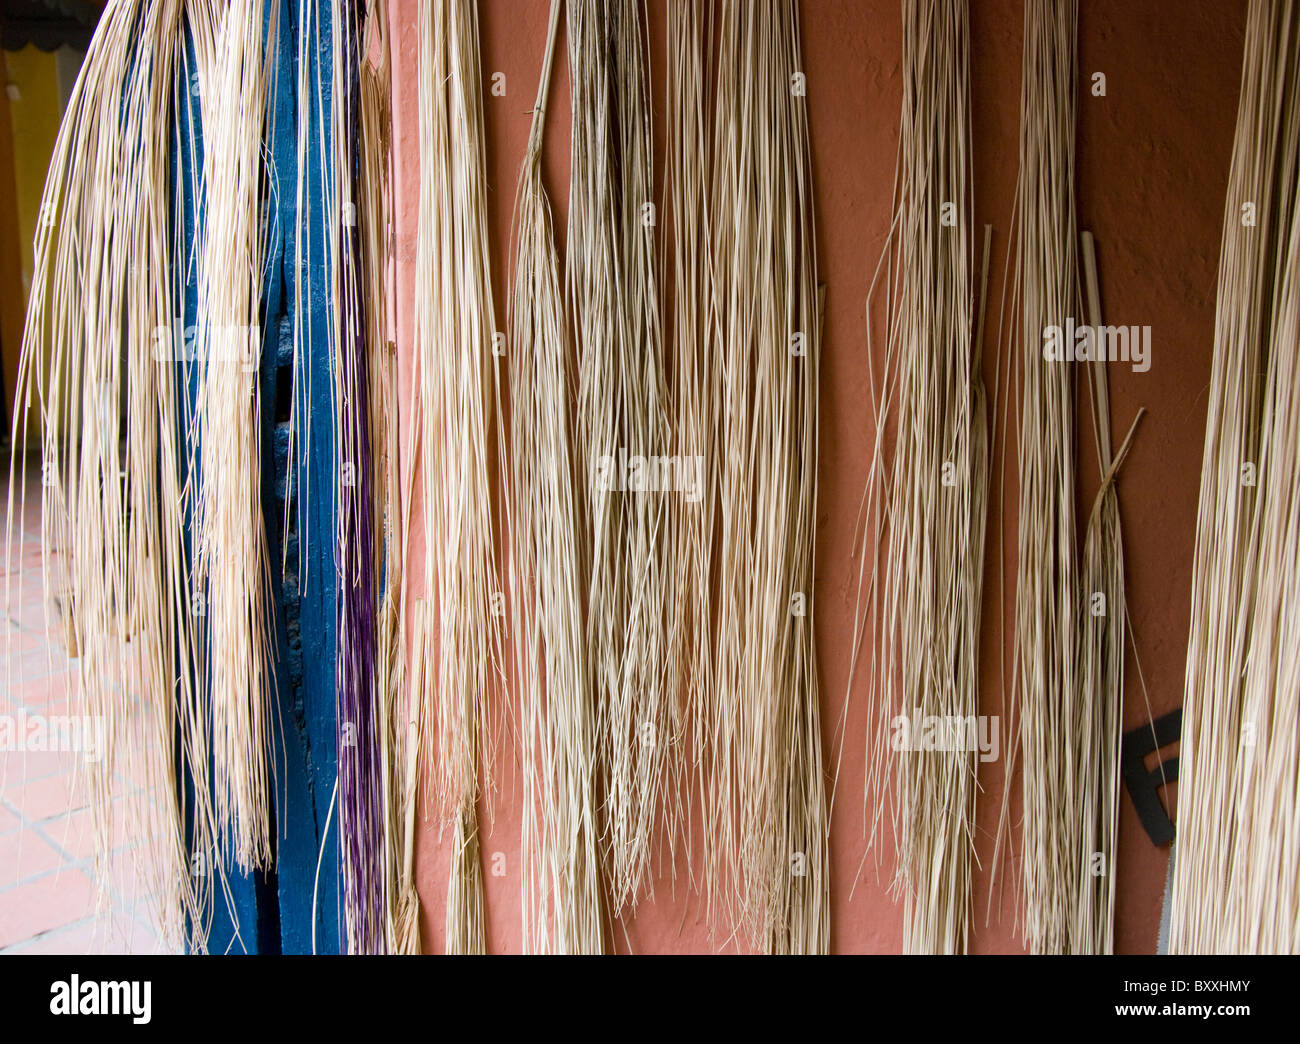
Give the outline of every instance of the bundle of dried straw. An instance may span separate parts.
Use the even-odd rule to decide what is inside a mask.
[[[1297,463],[1300,387],[1296,368],[1300,329],[1300,14],[1293,5],[1253,0],[1249,8],[1237,124],[1224,218],[1214,350],[1198,516],[1179,779],[1178,840],[1171,907],[1170,952],[1296,952],[1300,947],[1300,885],[1295,842],[1300,815],[1296,799],[1300,708],[1300,599],[1300,468]]]

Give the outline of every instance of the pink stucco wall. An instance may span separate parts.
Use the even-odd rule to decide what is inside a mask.
[[[1107,321],[1153,327],[1153,365],[1147,374],[1111,368],[1111,409],[1118,440],[1140,404],[1149,410],[1120,481],[1130,609],[1155,715],[1181,704],[1196,503],[1209,374],[1220,229],[1237,99],[1245,0],[1082,0],[1079,35],[1078,209],[1080,225],[1097,236],[1104,307]],[[824,734],[830,754],[848,677],[856,573],[850,547],[871,446],[863,299],[889,228],[900,95],[900,24],[897,0],[803,0],[802,23],[813,144],[821,279],[828,284],[822,369],[820,493],[815,591]],[[998,345],[998,306],[1016,174],[1022,7],[1018,0],[972,0],[975,223],[995,226],[985,371],[991,388]],[[506,96],[485,95],[494,284],[499,326],[504,325],[510,213],[545,41],[548,0],[485,0],[480,4],[484,75],[506,74]],[[832,827],[833,949],[844,952],[898,952],[902,916],[869,866],[862,874],[864,684],[860,677],[849,702],[844,756]],[[392,0],[398,199],[397,223],[398,324],[404,425],[409,394],[419,167],[416,98],[418,0]],[[1001,714],[1003,648],[1010,663],[1016,529],[1015,446],[995,445],[983,624],[981,713]],[[495,793],[482,802],[484,859],[503,852],[505,876],[487,878],[489,945],[495,952],[519,952],[520,931],[517,789],[507,750]],[[1150,846],[1126,798],[1122,802],[1116,945],[1121,951],[1154,951],[1167,854]],[[651,899],[614,929],[613,943],[622,952],[694,952],[733,947],[724,933],[711,939],[697,898],[665,868]],[[974,951],[1017,952],[1014,860],[993,880],[992,851],[1003,786],[1005,755],[982,778]],[[450,839],[426,824],[419,841],[418,872],[426,951],[441,951]],[[569,114],[564,49],[557,57],[547,134],[546,172],[561,245],[566,220]],[[1080,503],[1090,505],[1097,478],[1086,409],[1079,422]],[[664,0],[648,2],[652,75],[662,80],[664,65]],[[1147,715],[1130,656],[1124,727],[1136,727]],[[1107,95],[1094,98],[1086,88],[1093,71],[1107,74]],[[655,82],[656,134],[662,139],[662,82]],[[410,569],[418,577],[422,551],[417,545]],[[1006,566],[1005,606],[999,592],[999,572]],[[1013,822],[1018,819],[1018,787],[1012,786]],[[997,492],[1004,459],[1007,489]]]

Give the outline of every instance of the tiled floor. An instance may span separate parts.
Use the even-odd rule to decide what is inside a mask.
[[[136,858],[121,831],[116,831],[102,896],[97,899],[92,862],[96,845],[85,786],[77,775],[79,753],[0,749],[0,954],[156,953],[161,948],[149,921],[135,872]],[[21,715],[50,717],[76,711],[68,705],[76,663],[65,657],[56,622],[48,635],[39,550],[40,486],[29,480],[20,536],[17,513],[9,562],[0,571],[9,598],[0,589],[0,716],[17,723]],[[0,504],[7,503],[8,460],[3,459]]]

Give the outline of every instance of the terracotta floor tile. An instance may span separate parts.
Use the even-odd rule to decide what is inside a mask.
[[[27,879],[58,868],[65,863],[65,856],[33,830],[22,830],[0,836],[0,889],[11,887]]]
[[[88,803],[84,787],[76,781],[74,774],[70,770],[23,783],[20,773],[16,780],[11,774],[4,793],[5,801],[20,812],[30,822],[38,822],[85,807]]]
[[[119,758],[114,767],[116,778],[126,785],[128,789],[134,789],[144,785],[149,781],[144,758],[140,756]]]
[[[20,601],[16,594],[8,612],[8,618],[22,630],[28,630],[44,634],[49,627],[48,639],[53,641],[62,650],[58,615],[52,609],[47,613],[43,597],[33,599],[27,590],[28,581],[24,578],[24,590]],[[39,591],[39,578],[35,589]]]
[[[42,647],[10,656],[15,686],[19,686],[23,683],[54,678],[66,675],[72,664],[60,648],[43,643]],[[16,687],[15,692],[22,691]]]
[[[150,854],[134,850],[132,846],[124,846],[113,853],[110,860],[109,883],[118,902],[127,909],[134,910],[144,921],[149,922],[149,898],[157,881],[151,867],[155,858]]]
[[[0,783],[6,790],[18,783],[33,781],[72,770],[79,756],[73,753],[57,751],[2,751],[0,755]]]
[[[140,858],[125,844],[130,827],[120,813],[111,822],[105,899],[118,907],[96,913],[92,862],[98,842],[92,828],[83,758],[79,752],[0,750],[0,952],[64,954],[159,952],[159,943],[150,925]],[[57,600],[68,590],[67,557],[56,553],[49,557],[50,589],[43,583],[40,538],[40,487],[39,472],[27,486],[28,497],[18,538],[8,561],[0,562],[0,584],[7,585],[8,599],[0,616],[0,715],[84,715],[85,709],[76,693],[78,662],[67,657],[66,635]],[[139,788],[125,754],[114,775],[123,792]],[[124,693],[132,691],[135,667],[128,651],[119,684]],[[126,695],[118,695],[117,704],[130,705]]]
[[[97,853],[98,844],[93,823],[92,811],[89,807],[70,812],[40,824],[40,830],[52,843],[68,854],[72,861],[79,862],[93,857]],[[124,846],[128,839],[127,827],[120,814],[121,802],[115,802],[115,814],[109,826],[109,852]]]
[[[126,915],[99,915],[69,926],[48,932],[32,940],[20,943],[3,952],[16,954],[77,955],[85,954],[106,955],[149,954],[159,952],[159,945],[154,933]]]
[[[67,713],[67,703],[77,690],[74,672],[64,670],[32,680],[14,684],[10,698],[30,710],[37,710],[47,713]]]
[[[5,636],[6,654],[12,656],[37,650],[44,649],[48,643],[48,639],[45,635],[34,630],[19,629],[10,634]]]
[[[110,884],[117,899],[124,904],[129,906],[139,903],[143,904],[148,894],[148,887],[138,866],[135,853],[128,850],[112,854],[110,865]]]
[[[89,878],[79,870],[65,868],[0,892],[0,947],[5,947],[85,918],[93,912],[93,889]]]

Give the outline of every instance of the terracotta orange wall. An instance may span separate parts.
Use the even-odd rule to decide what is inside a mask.
[[[1112,415],[1118,441],[1140,404],[1149,410],[1120,480],[1130,613],[1155,716],[1181,704],[1197,492],[1210,366],[1219,239],[1239,82],[1246,0],[1082,0],[1079,30],[1078,210],[1080,226],[1097,236],[1104,313],[1108,322],[1152,326],[1154,363],[1146,374],[1117,365],[1110,370]],[[822,364],[820,494],[815,592],[824,735],[829,757],[848,679],[856,574],[850,548],[871,447],[864,308],[867,288],[889,228],[900,98],[900,21],[897,0],[803,0],[801,18],[814,156],[820,275],[828,287]],[[971,0],[975,226],[994,225],[984,377],[992,388],[998,353],[999,301],[1016,174],[1022,9],[1020,0]],[[548,0],[484,0],[480,3],[484,77],[506,73],[506,96],[485,95],[497,327],[504,328],[509,220],[545,43]],[[851,695],[832,831],[833,948],[842,952],[898,952],[902,915],[863,858],[863,767],[865,695],[860,680]],[[399,172],[398,261],[403,403],[409,394],[413,277],[418,181],[416,0],[393,0],[395,125]],[[1010,663],[1016,528],[1015,445],[995,441],[983,623],[981,713],[1002,714],[1004,655]],[[982,776],[972,949],[982,952],[1018,952],[1015,856],[993,880],[993,846],[1007,761],[1004,753]],[[1133,953],[1154,951],[1167,854],[1150,846],[1126,796],[1122,801],[1116,947]],[[498,790],[482,807],[484,864],[501,852],[506,874],[487,878],[490,948],[515,953],[520,948],[519,834],[514,773],[508,760],[498,767]],[[613,931],[616,948],[638,952],[702,952],[735,947],[710,936],[697,898],[665,868],[650,899]],[[561,244],[566,221],[569,117],[563,44],[554,71],[545,168]],[[418,866],[426,950],[441,951],[449,840],[427,824],[420,837]],[[1098,476],[1085,407],[1077,429],[1081,505],[1090,505]],[[665,3],[648,2],[652,76],[663,79]],[[1126,730],[1146,721],[1147,712],[1130,655],[1124,721]],[[1093,71],[1107,74],[1107,95],[1096,99],[1087,89]],[[654,83],[656,135],[663,135],[662,82]],[[1018,780],[1012,788],[1012,823],[1019,821]]]

